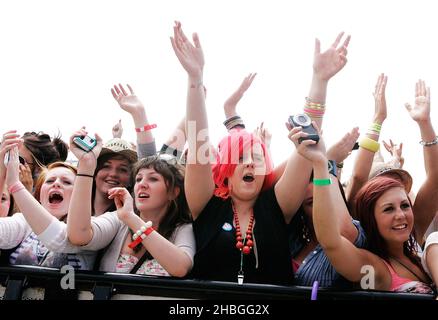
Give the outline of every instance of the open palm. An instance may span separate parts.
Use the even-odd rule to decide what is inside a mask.
[[[418,122],[422,121],[426,121],[430,119],[430,88],[426,88],[426,84],[423,80],[419,80],[416,84],[416,89],[415,104],[413,108],[408,102],[405,106],[411,117],[414,121]]]
[[[111,90],[113,96],[123,110],[131,114],[143,110],[144,106],[140,100],[135,94],[133,90],[129,84],[127,84],[128,90],[129,88],[130,93],[127,92],[121,84],[117,85],[119,86],[115,85]]]
[[[347,61],[346,57],[347,53],[347,48],[350,40],[350,36],[347,37],[341,47],[339,44],[344,34],[342,31],[338,36],[334,43],[325,52],[321,53],[320,50],[320,42],[317,38],[315,44],[314,62],[313,66],[315,74],[320,78],[324,80],[328,80],[341,70],[345,65]]]
[[[193,44],[189,41],[183,32],[181,27],[181,23],[177,21],[174,27],[174,38],[171,37],[171,42],[176,55],[181,64],[188,74],[192,76],[198,76],[202,75],[203,68],[205,63],[204,58],[203,51],[197,34],[195,32],[193,35]]]

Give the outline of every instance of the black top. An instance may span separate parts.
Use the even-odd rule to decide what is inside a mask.
[[[253,208],[255,220],[253,235],[254,247],[249,255],[243,255],[244,282],[290,285],[293,280],[293,273],[284,217],[277,201],[273,188],[260,194]],[[194,259],[193,278],[237,282],[237,276],[240,269],[241,253],[236,247],[235,229],[233,225],[233,213],[230,198],[226,200],[213,196],[193,224],[197,248],[197,252]]]

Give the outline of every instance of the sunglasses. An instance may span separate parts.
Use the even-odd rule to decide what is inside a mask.
[[[19,162],[23,165],[28,164],[29,165],[34,163],[30,163],[25,160],[22,156],[19,156]]]
[[[151,157],[154,158],[164,161],[169,164],[171,165],[175,165],[178,164],[178,158],[173,155],[165,153],[160,153]]]

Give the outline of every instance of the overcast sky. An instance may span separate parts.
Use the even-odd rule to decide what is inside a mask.
[[[388,118],[382,129],[382,137],[404,142],[405,166],[414,176],[414,189],[424,180],[419,130],[404,109],[404,102],[414,102],[414,86],[418,78],[425,79],[432,92],[432,118],[437,125],[434,98],[438,89],[436,32],[438,28],[433,1],[274,1],[246,1],[232,0],[210,1],[165,0],[155,1],[90,1],[19,0],[1,2],[0,9],[1,48],[0,52],[1,132],[14,128],[20,131],[41,130],[53,135],[60,130],[65,140],[83,124],[92,132],[99,132],[105,140],[111,138],[111,126],[121,119],[124,126],[124,138],[135,142],[135,134],[130,117],[119,108],[110,92],[111,85],[119,82],[130,84],[144,103],[151,123],[158,123],[154,132],[159,147],[185,113],[186,75],[173,53],[169,40],[174,20],[180,20],[186,33],[198,32],[204,50],[206,62],[204,81],[208,91],[207,104],[212,140],[215,144],[225,132],[222,104],[249,72],[258,72],[257,78],[237,108],[249,128],[254,128],[262,119],[273,134],[272,154],[276,164],[285,159],[293,148],[283,124],[290,114],[300,112],[310,84],[315,36],[320,39],[322,50],[332,43],[339,31],[352,35],[346,68],[331,81],[328,93],[324,132],[328,146],[354,126],[359,126],[363,133],[371,121],[374,109],[372,93],[378,74],[384,71],[388,76],[387,94]],[[351,160],[345,164],[347,173],[351,170]]]

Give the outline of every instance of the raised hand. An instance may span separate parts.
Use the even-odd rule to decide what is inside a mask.
[[[129,88],[130,93],[127,92],[123,86],[120,83],[118,86],[116,85],[110,90],[114,98],[118,103],[121,108],[132,115],[144,111],[144,106],[140,100],[135,94],[131,86],[127,84],[128,90]]]
[[[242,82],[237,90],[225,101],[224,105],[224,109],[226,117],[228,118],[236,114],[235,110],[238,103],[251,85],[257,73],[251,73],[247,76],[246,76]]]
[[[127,221],[125,220],[134,214],[133,203],[133,198],[129,193],[126,188],[117,187],[109,190],[108,193],[108,199],[114,199],[115,205],[116,205],[118,218],[122,221]]]
[[[271,141],[272,135],[267,128],[264,127],[264,122],[261,122],[260,126],[259,126],[254,130],[254,134],[259,137],[264,144],[269,149]]]
[[[0,177],[4,177],[6,172],[6,167],[4,163],[4,159],[7,152],[13,148],[15,146],[19,147],[23,142],[23,138],[22,140],[16,130],[10,130],[3,134],[2,140],[0,146]]]
[[[430,88],[426,86],[425,82],[423,80],[419,80],[416,84],[415,97],[415,106],[413,107],[408,103],[404,104],[411,117],[414,121],[419,122],[430,121]]]
[[[76,144],[73,139],[78,136],[84,136],[88,135],[88,131],[85,130],[85,127],[82,127],[81,129],[73,133],[74,134],[70,137],[69,146],[70,150],[76,157],[79,161],[78,169],[85,167],[89,170],[91,168],[93,172],[88,173],[93,175],[95,167],[97,164],[97,159],[101,151],[102,147],[102,139],[96,132],[95,137],[96,141],[96,145],[91,151],[87,152],[82,149],[78,146]]]
[[[113,138],[121,138],[123,133],[123,127],[120,119],[117,123],[113,126],[112,131]]]
[[[387,115],[387,109],[385,92],[386,88],[387,80],[387,76],[386,76],[382,73],[378,77],[374,92],[373,94],[375,102],[375,108],[374,121],[379,123],[380,125],[386,119]]]
[[[341,40],[345,32],[341,32],[336,39],[332,45],[325,51],[321,53],[320,46],[320,42],[317,38],[315,41],[314,61],[313,65],[314,75],[322,80],[327,81],[337,73],[344,67],[347,62],[347,58],[346,57],[348,52],[347,49],[351,37],[348,35],[340,47],[339,45]]]
[[[355,127],[349,132],[344,135],[341,140],[340,140],[328,149],[327,156],[329,160],[335,160],[337,164],[342,162],[350,155],[355,143],[359,137],[359,128]]]
[[[400,145],[396,144],[395,145],[391,139],[390,138],[390,143],[383,141],[383,144],[386,150],[389,152],[393,159],[394,160],[398,161],[399,167],[402,168],[404,163],[404,158],[402,155],[402,153],[403,143],[400,143]]]
[[[191,77],[198,78],[202,78],[203,69],[205,61],[201,45],[197,33],[193,33],[193,44],[189,41],[183,32],[181,27],[181,23],[175,20],[174,33],[174,37],[170,37],[171,43],[175,53],[178,59],[183,67]]]
[[[18,182],[19,182],[19,155],[18,148],[19,147],[15,146],[9,151],[9,161],[7,166],[6,177],[6,183],[9,187],[13,185]]]

